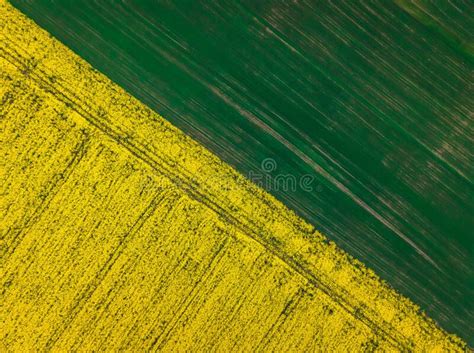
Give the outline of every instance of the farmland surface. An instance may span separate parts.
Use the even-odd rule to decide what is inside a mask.
[[[397,290],[409,297],[445,328],[473,342],[474,309],[471,299],[474,295],[473,200],[474,159],[473,154],[473,2],[469,1],[209,1],[30,1],[12,0],[13,4],[103,73],[245,175],[293,176],[299,181],[305,174],[315,178],[310,188],[288,190],[259,179],[260,184],[353,256],[365,263]],[[270,168],[262,168],[262,160],[274,160]]]
[[[446,330],[472,340],[473,249],[472,44],[468,1],[437,6],[421,3],[294,2],[290,5],[274,2],[215,2],[137,3],[16,1],[12,2],[92,65],[94,69],[2,1],[1,84],[2,191],[1,214],[2,346],[19,350],[25,347],[66,349],[157,348],[172,350],[198,349],[325,349],[349,351],[377,348],[384,350],[461,348],[461,343],[445,333],[363,265],[338,249],[342,248],[374,270],[394,288],[420,306]],[[277,188],[275,176],[313,177],[311,187]],[[256,181],[297,213],[300,218],[228,165],[248,176],[264,176]],[[157,112],[200,143],[195,142],[161,118]]]

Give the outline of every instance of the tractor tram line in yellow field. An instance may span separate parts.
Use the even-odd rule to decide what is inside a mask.
[[[193,188],[190,182],[191,175],[188,180],[180,176],[186,175],[186,170],[180,170],[176,173],[180,166],[168,167],[165,160],[156,155],[151,155],[145,146],[137,146],[136,141],[121,140],[119,136],[121,132],[115,132],[113,128],[102,122],[98,117],[88,113],[89,109],[82,107],[87,105],[65,87],[52,85],[47,79],[48,75],[39,69],[35,69],[34,73],[29,73],[28,63],[23,61],[16,56],[10,55],[2,50],[2,56],[10,59],[12,64],[24,73],[28,73],[37,83],[41,83],[41,87],[53,93],[56,98],[75,111],[89,123],[112,139],[136,158],[141,160],[157,172],[166,177],[195,200],[204,204],[216,213],[224,222],[228,222],[236,227],[244,234],[250,237],[259,244],[304,278],[304,280],[325,293],[351,315],[367,325],[370,329],[387,337],[396,347],[403,340],[402,336],[397,337],[376,324],[362,311],[354,312],[354,307],[343,297],[351,295],[346,292],[340,295],[333,289],[320,280],[310,271],[303,266],[296,260],[261,240],[258,235],[265,231],[253,224],[251,219],[247,218],[245,222],[252,225],[248,227],[240,220],[233,216],[229,211],[220,206],[197,188]],[[408,348],[410,343],[405,343],[398,348]],[[15,52],[11,47],[7,50]],[[314,237],[320,237],[315,232]],[[68,98],[74,96],[74,100]]]

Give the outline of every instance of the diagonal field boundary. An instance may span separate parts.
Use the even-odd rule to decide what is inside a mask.
[[[285,346],[311,349],[315,345],[328,347],[331,341],[342,351],[375,348],[386,350],[465,350],[464,342],[440,329],[411,302],[397,293],[362,264],[346,254],[286,207],[113,83],[7,3],[0,1],[0,33],[2,154],[7,156],[2,178],[5,189],[0,203],[2,244],[0,277],[3,284],[0,339],[7,349],[35,348],[90,348],[107,351],[107,347],[180,350],[187,345],[216,348],[226,340],[226,348],[240,350],[243,345],[256,349]],[[127,287],[131,297],[138,294],[133,288],[147,282],[142,272],[156,261],[162,264],[148,274],[162,280],[147,284],[157,292],[163,291],[173,310],[166,311],[152,297],[144,310],[154,319],[141,324],[135,314],[140,306],[138,299],[121,302],[117,299]],[[241,317],[257,303],[235,283],[244,283],[251,272],[259,273],[248,285],[263,298],[282,297],[280,301],[273,299],[250,321]],[[201,309],[216,296],[220,285],[242,296],[223,305],[224,325],[213,311]],[[288,270],[291,286],[286,294],[281,286],[265,285],[268,276]],[[149,249],[143,248],[158,228],[162,238],[155,257],[145,261]],[[244,326],[254,340],[223,332],[219,325]],[[230,252],[252,270],[241,272],[235,271]],[[315,333],[296,323],[304,317],[314,320]],[[181,254],[180,261],[159,254],[160,248]],[[103,342],[95,330],[101,323],[109,334]],[[213,329],[186,331],[204,325],[202,315]],[[197,282],[183,282],[186,273],[194,274]],[[103,318],[94,316],[94,304],[105,313]],[[242,256],[241,247],[248,247],[251,255]],[[56,286],[71,294],[65,300]],[[91,240],[96,228],[103,238]],[[160,317],[173,316],[160,327]],[[229,278],[227,284],[219,284],[219,277]],[[255,267],[261,257],[269,259]],[[173,286],[177,286],[171,296],[167,290]],[[49,324],[42,321],[49,316],[52,320]],[[115,340],[114,332],[124,332]],[[121,316],[117,312],[130,309]],[[182,342],[173,337],[185,337]],[[49,299],[37,301],[47,295]]]

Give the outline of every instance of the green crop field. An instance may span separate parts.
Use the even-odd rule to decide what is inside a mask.
[[[11,0],[13,5],[111,80],[273,195],[341,248],[371,269],[397,291],[414,302],[443,328],[474,345],[474,215],[474,88],[474,3],[469,1],[254,1],[81,1]],[[289,177],[297,183],[283,188],[278,182]],[[302,177],[311,182],[301,186]]]

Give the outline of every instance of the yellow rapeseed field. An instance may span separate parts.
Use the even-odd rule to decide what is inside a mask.
[[[283,205],[117,86],[4,1],[0,1],[0,93],[1,185],[0,208],[0,351],[149,351],[342,351],[462,351],[466,349],[463,342],[441,330],[412,303],[398,294],[360,263],[347,255]]]

